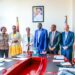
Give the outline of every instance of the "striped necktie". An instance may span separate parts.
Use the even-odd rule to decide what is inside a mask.
[[[51,44],[52,46],[53,44],[54,38],[55,34],[56,33],[52,32]]]

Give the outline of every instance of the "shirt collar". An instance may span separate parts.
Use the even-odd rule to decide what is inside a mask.
[[[56,33],[56,29],[55,31],[52,31],[52,33]]]

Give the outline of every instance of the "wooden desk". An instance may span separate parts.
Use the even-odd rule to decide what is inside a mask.
[[[5,66],[6,64],[5,68],[7,70],[6,73],[2,74],[5,75],[57,75],[57,74],[59,70],[59,68],[60,62],[53,62],[54,56],[53,55],[49,55],[45,57],[32,56],[34,57],[27,58],[26,60],[17,60],[13,59],[13,61],[9,62],[6,63],[5,61]],[[61,55],[56,55],[59,56]],[[66,62],[68,62],[67,60]],[[65,62],[65,59],[64,60]]]

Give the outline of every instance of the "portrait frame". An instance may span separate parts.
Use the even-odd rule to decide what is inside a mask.
[[[44,22],[44,6],[32,6],[32,22]]]

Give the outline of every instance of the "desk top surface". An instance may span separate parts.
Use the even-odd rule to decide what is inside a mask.
[[[52,73],[56,73],[59,71],[59,67],[61,67],[60,63],[61,63],[63,62],[59,62],[62,60],[64,60],[62,56],[60,55],[54,56],[50,55],[46,56],[47,60],[47,64],[46,71],[45,75],[50,75],[52,71]],[[0,62],[0,64],[4,64],[2,65],[0,65],[0,68],[3,68],[7,70],[17,64],[23,61],[24,60],[28,59],[26,56],[26,54],[22,54],[22,55],[16,57],[18,58],[13,58],[9,59],[11,58],[7,59],[2,59],[5,61]],[[57,60],[61,60],[60,61],[56,62],[58,61],[54,61],[52,60],[56,60],[55,56],[56,57],[59,59]],[[3,69],[0,69],[0,74],[2,74]],[[37,55],[33,55],[33,57],[39,57]],[[72,66],[70,64],[67,66]],[[61,56],[62,59],[59,58]],[[62,65],[62,67],[63,67],[63,66]],[[56,74],[56,75],[57,75],[58,74]]]

